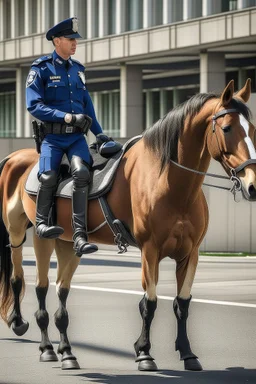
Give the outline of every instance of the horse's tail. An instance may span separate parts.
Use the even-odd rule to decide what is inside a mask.
[[[13,268],[11,258],[11,250],[9,246],[9,235],[3,220],[2,212],[3,210],[3,200],[2,202],[3,191],[0,190],[0,195],[1,199],[0,200],[0,315],[6,323],[7,319],[8,312],[13,302],[13,295],[11,287],[11,276]],[[0,162],[0,177],[5,164],[9,160],[6,158]],[[1,189],[4,183],[0,183]]]

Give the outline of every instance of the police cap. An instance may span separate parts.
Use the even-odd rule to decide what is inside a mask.
[[[50,29],[48,31],[46,35],[47,40],[52,40],[56,37],[77,38],[83,38],[79,35],[78,30],[78,22],[77,18],[73,17],[74,18],[69,18],[62,21]]]

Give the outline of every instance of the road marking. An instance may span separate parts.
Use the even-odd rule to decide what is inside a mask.
[[[72,290],[73,289],[84,290],[95,291],[112,293],[116,293],[127,294],[143,296],[144,292],[142,291],[127,290],[117,289],[108,288],[94,287],[75,285],[71,285]],[[256,308],[256,304],[244,303],[235,302],[223,301],[210,300],[200,299],[193,298],[192,301],[194,302],[206,304],[220,305],[231,306],[241,307],[252,308]],[[168,296],[163,296],[159,295],[157,299],[164,300],[172,301],[176,298]],[[50,285],[56,285],[55,283],[51,283]]]

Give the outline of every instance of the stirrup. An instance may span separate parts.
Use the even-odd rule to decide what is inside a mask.
[[[77,256],[80,257],[84,254],[89,254],[98,251],[98,249],[97,245],[89,243],[85,235],[83,234],[79,234],[76,236],[74,236],[74,244],[73,248],[75,251]]]
[[[50,227],[43,223],[40,223],[40,224],[36,226],[36,234],[37,234],[39,238],[43,238],[52,239],[57,238],[64,233],[64,229],[62,227],[58,226],[50,226]]]

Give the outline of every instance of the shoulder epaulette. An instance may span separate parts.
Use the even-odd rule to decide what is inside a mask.
[[[43,62],[48,61],[52,59],[52,54],[48,54],[50,55],[46,55],[39,58],[35,60],[32,64],[32,66],[41,64]]]
[[[72,61],[79,65],[85,69],[84,65],[83,64],[82,65],[80,61],[79,63],[79,61],[72,58]]]

